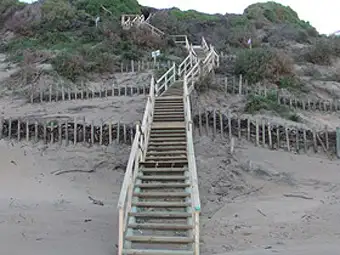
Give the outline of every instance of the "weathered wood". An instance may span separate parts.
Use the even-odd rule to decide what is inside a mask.
[[[257,119],[255,124],[256,126],[256,146],[259,146],[259,124]]]
[[[285,127],[285,131],[286,141],[288,153],[291,149],[290,150],[290,145],[289,134],[288,129],[289,128]]]
[[[273,149],[272,138],[271,125],[268,121],[267,125],[268,133],[269,147],[271,149]]]

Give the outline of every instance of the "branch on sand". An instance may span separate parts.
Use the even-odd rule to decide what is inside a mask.
[[[52,172],[51,173],[51,174],[58,175],[69,173],[79,172],[82,173],[92,173],[96,171],[94,169],[88,170],[72,169],[74,170],[59,170]]]
[[[311,200],[314,198],[306,196],[297,194],[283,194],[284,197],[289,197],[300,198],[310,200]]]
[[[92,203],[97,205],[104,206],[104,203],[102,201],[98,200],[95,199],[90,196],[87,197],[92,201]]]

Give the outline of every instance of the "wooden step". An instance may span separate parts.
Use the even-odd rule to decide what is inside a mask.
[[[129,216],[130,216],[138,218],[148,218],[153,219],[151,218],[160,219],[184,219],[188,218],[193,216],[192,215],[191,213],[181,212],[155,212],[149,211],[151,212],[129,212]]]
[[[143,175],[141,176],[137,176],[140,180],[147,181],[163,181],[168,180],[166,181],[173,180],[177,181],[184,180],[188,179],[188,177],[181,175],[167,175],[169,176],[161,175],[146,175],[148,176]]]
[[[149,140],[148,147],[154,147],[165,146],[163,147],[170,146],[185,146],[187,145],[186,141],[182,141],[182,140],[174,142],[175,141],[164,141],[164,139],[160,140],[157,140],[153,141]]]
[[[175,100],[184,100],[182,98],[176,97],[157,97],[156,99],[156,103],[158,101],[164,102],[163,101],[173,100],[177,101]]]
[[[163,230],[189,230],[193,228],[193,226],[192,225],[182,224],[173,224],[155,223],[133,223],[135,224],[130,224],[129,223],[128,228],[137,229],[146,229]]]
[[[144,173],[148,173],[161,172],[184,172],[188,170],[187,168],[143,168],[140,170]]]
[[[155,122],[183,122],[185,121],[184,117],[157,117],[152,120]]]
[[[185,208],[191,206],[191,203],[185,202],[133,202],[132,205],[138,207],[147,207],[170,208]]]
[[[165,137],[165,138],[172,137],[186,137],[186,133],[184,132],[182,133],[162,133],[164,134],[158,133],[156,134],[152,133],[151,132],[150,137],[158,138]]]
[[[133,242],[144,243],[153,243],[172,244],[188,244],[193,242],[193,238],[187,237],[182,237],[162,236],[128,236],[130,235],[126,236],[126,240]]]
[[[184,156],[159,156],[155,157],[147,156],[145,160],[146,162],[150,161],[161,162],[169,161],[168,162],[174,161],[178,161],[187,160],[187,156],[186,155]]]
[[[182,133],[186,134],[186,132],[185,128],[181,129],[151,129],[150,135],[151,133],[151,135],[156,134],[182,134]]]
[[[174,151],[174,150],[178,151],[182,151],[186,152],[187,147],[185,146],[187,145],[182,145],[184,146],[148,146],[148,147],[147,151],[149,152],[160,151]]]
[[[160,112],[158,111],[165,112],[173,112],[171,111],[176,112],[182,112],[184,111],[184,107],[177,107],[175,108],[160,108],[154,109],[154,112]]]
[[[164,250],[144,249],[146,250],[138,249],[124,249],[123,252],[124,255],[194,255],[194,252],[192,251],[178,250]]]
[[[157,116],[184,116],[184,111],[180,112],[167,112],[155,111],[154,113],[154,117]]]
[[[149,141],[150,143],[157,142],[168,142],[172,141],[173,142],[178,142],[176,141],[181,142],[186,141],[186,137],[184,136],[182,137],[174,137],[160,138],[150,137]]]
[[[174,105],[155,105],[154,109],[155,111],[160,110],[170,110],[168,109],[177,110],[182,110],[184,109],[184,105],[182,104],[178,104]]]
[[[143,192],[139,193],[135,192],[134,194],[133,192],[133,196],[141,198],[180,198],[189,197],[190,195],[190,193],[186,192]]]
[[[151,152],[148,150],[146,157],[160,156],[173,155],[171,156],[176,155],[187,155],[187,152],[184,150],[181,151],[171,150],[168,149],[167,151],[163,151],[159,152],[160,151],[155,152]]]
[[[190,184],[188,183],[181,183],[175,182],[173,183],[149,183],[135,184],[135,187],[143,189],[166,189],[171,188],[178,189],[182,189],[190,187]]]
[[[188,162],[187,160],[180,160],[182,161],[168,162],[170,161],[162,162],[150,162],[152,161],[144,162],[139,162],[140,166],[148,167],[149,168],[154,167],[165,168],[170,167],[168,168],[181,167],[185,166],[189,163]]]
[[[163,103],[155,103],[155,109],[161,108],[165,108],[170,109],[171,107],[184,108],[184,105],[182,101],[182,103],[178,102],[179,103],[173,102],[163,102],[165,103],[161,102]]]

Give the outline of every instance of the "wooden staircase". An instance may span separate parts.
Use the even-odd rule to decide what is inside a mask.
[[[140,163],[140,170],[136,180],[134,193],[132,199],[133,209],[129,216],[128,233],[124,249],[122,254],[142,254],[147,255],[160,254],[166,254],[170,255],[179,254],[194,254],[193,248],[194,238],[192,234],[191,192],[190,191],[191,185],[188,172],[187,143],[184,110],[183,96],[164,96],[156,98],[154,106],[154,115],[145,160]]]
[[[151,77],[150,92],[145,110],[142,124],[136,127],[136,132],[122,186],[118,204],[119,214],[119,232],[118,255],[199,255],[199,223],[200,205],[197,175],[192,134],[191,108],[189,95],[192,90],[197,79],[217,66],[219,58],[212,46],[209,47],[202,36],[202,45],[191,45],[185,35],[173,36],[176,43],[187,48],[189,54],[179,66],[173,65],[165,74],[156,81]],[[128,29],[133,26],[145,25],[159,36],[165,32],[159,31],[150,24],[146,25],[144,18],[140,16],[128,15],[122,18],[122,26]]]

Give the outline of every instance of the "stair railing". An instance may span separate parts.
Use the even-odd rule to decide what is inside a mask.
[[[138,24],[138,25],[144,22],[145,18],[144,19],[144,15],[126,15],[126,14],[121,16],[121,24],[124,29],[129,29],[136,24]]]
[[[185,47],[189,52],[190,50],[190,44],[187,36],[185,35],[170,35],[171,39],[172,37],[175,43],[176,44],[180,45],[185,46]]]
[[[176,65],[177,64],[173,63],[172,67],[168,69],[169,70],[158,79],[155,85],[155,93],[157,97],[167,90],[170,85],[176,81]]]
[[[163,31],[155,27],[149,23],[148,22],[144,22],[141,24],[149,28],[151,31],[153,35],[162,36],[166,35],[165,34]]]
[[[196,82],[199,77],[201,73],[201,63],[198,59],[198,61],[192,68],[189,72],[185,74],[186,83],[188,88],[188,92],[189,94],[193,91],[194,87],[194,83]]]
[[[210,48],[213,52],[215,63],[214,63],[216,67],[219,67],[220,63],[220,57],[215,50],[214,46],[210,45]]]
[[[135,182],[139,169],[139,162],[144,160],[145,158],[151,125],[153,118],[153,113],[155,97],[154,90],[154,79],[153,76],[151,80],[150,91],[144,113],[142,125],[136,124],[136,132],[132,146],[123,182],[121,189],[117,207],[119,212],[118,229],[118,255],[122,255],[123,248],[124,244],[124,236],[127,228],[128,220],[128,213],[130,212],[132,205],[132,198],[134,187]]]
[[[178,67],[178,74],[181,78],[182,77],[184,73],[188,72],[193,66],[195,60],[196,60],[193,55],[192,51],[190,51],[188,55],[182,62]]]
[[[202,45],[201,45],[204,51],[207,52],[210,50],[210,49],[204,37],[202,35]]]
[[[192,210],[193,226],[194,248],[194,254],[199,255],[200,236],[199,223],[199,218],[201,210],[200,200],[199,193],[198,185],[197,170],[194,150],[193,135],[193,123],[191,115],[190,94],[188,87],[188,76],[185,74],[184,79],[183,87],[184,95],[183,93],[185,119],[186,127],[187,143],[187,147],[188,167],[190,176],[191,184],[191,192]]]

